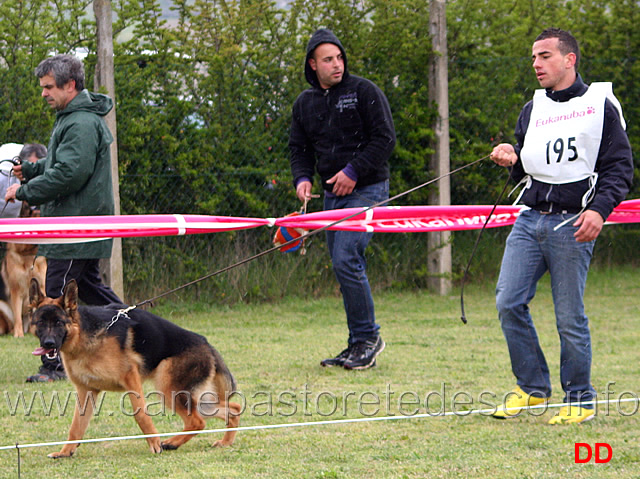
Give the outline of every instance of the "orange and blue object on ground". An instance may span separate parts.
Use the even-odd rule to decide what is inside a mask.
[[[287,244],[286,243],[302,236],[308,231],[302,228],[282,227],[278,227],[274,236],[273,243],[275,246],[286,245],[281,247],[279,251],[288,253],[297,251],[303,246],[304,238]],[[289,217],[292,216],[296,216],[303,213],[295,212],[285,216]]]

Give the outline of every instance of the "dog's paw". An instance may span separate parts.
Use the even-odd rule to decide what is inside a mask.
[[[163,451],[163,447],[161,442],[159,438],[149,438],[148,441],[150,448],[151,452],[154,453],[158,454],[162,452]]]
[[[212,447],[216,448],[221,447],[228,447],[232,445],[232,443],[226,442],[223,440],[216,440],[212,445]]]
[[[60,452],[52,453],[47,456],[48,457],[52,459],[67,458],[71,457],[73,456],[73,452],[67,453],[63,453],[61,450]]]

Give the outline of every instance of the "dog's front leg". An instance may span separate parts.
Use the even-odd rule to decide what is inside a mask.
[[[88,426],[94,411],[93,406],[100,391],[91,389],[76,387],[77,395],[77,401],[71,426],[68,437],[68,441],[81,440]],[[50,454],[47,456],[55,459],[63,457],[69,457],[73,455],[79,444],[76,443],[72,444],[66,444],[59,452]]]
[[[24,337],[24,330],[22,314],[23,299],[18,293],[18,291],[13,291],[10,300],[11,304],[11,308],[13,312],[14,318],[14,337]]]
[[[134,366],[125,376],[124,381],[132,404],[134,416],[140,428],[144,434],[149,435],[158,433],[151,418],[147,413],[145,400],[143,395],[142,382],[138,369]],[[147,440],[152,453],[162,453],[161,437],[149,437]]]

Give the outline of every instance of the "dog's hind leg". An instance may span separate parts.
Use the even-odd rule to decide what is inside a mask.
[[[69,429],[68,441],[81,440],[90,422],[93,411],[93,406],[100,391],[83,388],[76,386],[77,396],[77,402],[70,430]],[[72,456],[79,444],[75,443],[73,444],[65,444],[59,452],[49,454],[48,457],[56,459],[59,458]]]
[[[204,430],[206,422],[199,412],[199,404],[188,391],[184,391],[174,392],[167,389],[164,393],[165,401],[167,397],[172,397],[172,408],[182,419],[184,423],[184,427],[183,432]],[[162,447],[166,450],[175,450],[195,436],[195,435],[184,434],[175,436],[163,442]]]
[[[216,394],[212,392],[206,392],[202,395],[199,410],[206,418],[215,417],[224,421],[228,428],[233,429],[226,431],[222,439],[213,443],[213,447],[218,447],[229,446],[233,444],[237,432],[235,429],[240,425],[240,416],[243,410],[242,405],[228,401],[228,396],[226,401],[219,401]],[[211,401],[205,401],[210,394]]]
[[[240,423],[240,416],[242,412],[242,408],[240,404],[229,402],[223,403],[219,405],[213,416],[223,420],[226,424],[228,428],[236,429]],[[229,446],[233,444],[237,431],[233,430],[227,430],[222,439],[213,443],[213,447],[218,447]]]

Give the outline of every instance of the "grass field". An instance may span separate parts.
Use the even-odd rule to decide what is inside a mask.
[[[80,477],[173,478],[286,478],[290,477],[321,478],[627,478],[640,477],[640,423],[637,402],[599,406],[597,419],[579,426],[549,426],[546,422],[557,409],[539,410],[510,421],[499,421],[477,412],[499,403],[503,395],[514,386],[505,344],[496,316],[492,284],[467,286],[465,300],[469,325],[461,324],[458,291],[446,298],[423,293],[385,293],[376,295],[377,314],[387,346],[374,369],[359,372],[318,366],[321,358],[340,352],[347,338],[340,298],[290,299],[275,304],[239,305],[232,308],[162,302],[152,311],[207,336],[225,358],[235,376],[245,407],[241,427],[389,416],[399,419],[245,431],[239,432],[233,448],[211,449],[210,445],[221,433],[197,436],[179,450],[152,456],[143,439],[82,444],[73,458],[54,461],[45,456],[61,446],[0,450],[0,477],[21,477],[72,478]],[[639,397],[639,346],[640,269],[591,271],[585,300],[591,323],[594,355],[593,382],[602,399],[607,388],[611,399]],[[73,402],[64,410],[64,399],[74,392],[70,383],[26,384],[23,379],[35,372],[40,361],[29,354],[38,345],[35,336],[24,338],[0,337],[0,424],[1,446],[64,441],[71,421]],[[127,399],[109,392],[87,432],[86,439],[140,434]],[[559,348],[548,285],[544,280],[531,307],[554,379],[553,404],[563,400],[558,378]],[[610,443],[614,455],[609,463],[574,464],[574,447],[576,443]],[[180,431],[182,421],[150,405],[160,432]],[[221,428],[222,421],[208,421],[209,429]],[[409,419],[412,412],[430,416]],[[149,383],[150,403],[154,395]]]

